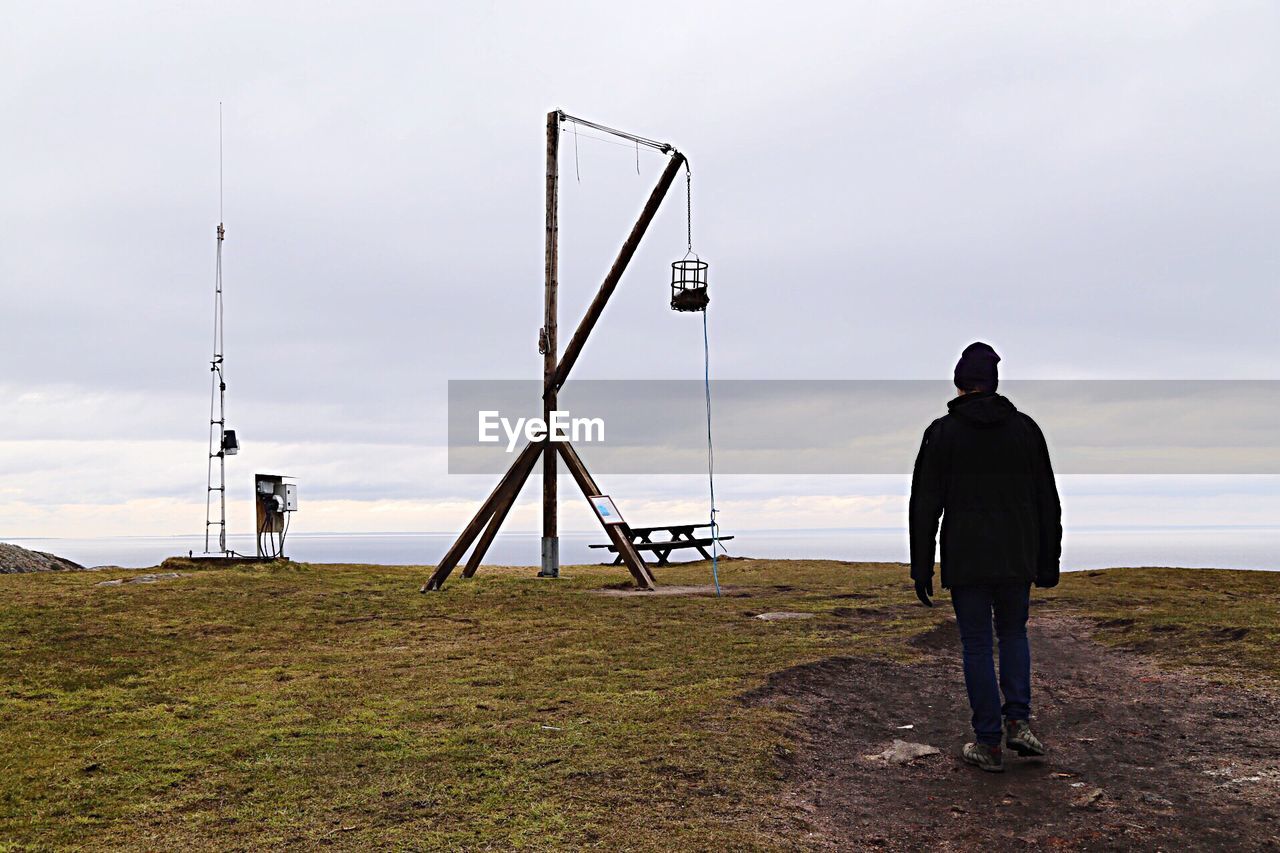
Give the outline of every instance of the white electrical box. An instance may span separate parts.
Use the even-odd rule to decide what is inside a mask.
[[[257,548],[257,557],[268,559],[287,559],[284,555],[284,545],[289,526],[289,513],[297,511],[297,484],[285,482],[286,476],[270,474],[256,474],[255,481]]]

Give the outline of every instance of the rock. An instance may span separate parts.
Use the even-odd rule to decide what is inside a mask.
[[[33,551],[7,543],[0,543],[0,574],[55,571],[82,570],[82,566],[69,560],[43,552]]]
[[[1174,805],[1170,800],[1151,792],[1142,792],[1141,799],[1144,803],[1161,808],[1169,808]]]
[[[940,754],[940,750],[927,744],[908,742],[898,739],[894,739],[891,746],[880,754],[865,756],[870,760],[883,761],[887,763],[903,765],[925,756]]]
[[[182,577],[178,572],[169,572],[167,573],[150,573],[136,576],[126,581],[132,583],[153,583],[161,580],[176,579]]]
[[[154,583],[162,580],[177,579],[183,576],[176,572],[170,572],[168,573],[149,573],[127,578],[118,578],[99,582],[94,586],[116,586],[128,583]]]
[[[1103,797],[1104,793],[1102,789],[1094,787],[1086,791],[1078,798],[1071,803],[1072,807],[1077,808],[1088,808],[1094,805]]]
[[[808,619],[812,618],[816,615],[810,612],[776,611],[757,614],[754,618],[764,621],[779,621]]]

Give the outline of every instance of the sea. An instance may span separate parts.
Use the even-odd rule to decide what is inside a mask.
[[[1112,528],[1103,527],[1068,529],[1064,543],[1063,568],[1068,571],[1114,567],[1153,566],[1280,571],[1280,526],[1176,527]],[[847,528],[841,529],[734,530],[735,539],[724,543],[723,552],[733,556],[887,562],[905,562],[909,556],[905,530],[897,528]],[[323,533],[299,532],[289,534],[284,551],[291,559],[312,563],[404,565],[430,565],[437,562],[452,543],[456,532]],[[203,536],[127,536],[96,538],[7,538],[0,534],[0,539],[31,549],[53,553],[87,566],[153,567],[168,557],[203,552]],[[536,532],[500,533],[484,561],[491,565],[535,566],[539,563],[540,537]],[[607,562],[602,551],[587,546],[606,541],[601,533],[593,531],[561,534],[561,562],[565,565]],[[229,536],[229,546],[238,553],[254,554],[253,536]]]

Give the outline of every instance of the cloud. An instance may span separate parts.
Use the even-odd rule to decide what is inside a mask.
[[[158,514],[147,501],[202,502],[217,184],[217,102],[224,101],[227,343],[230,420],[246,443],[232,487],[254,470],[304,472],[303,491],[325,501],[424,501],[420,529],[442,528],[455,517],[431,501],[475,501],[491,486],[485,478],[451,479],[434,463],[446,439],[445,390],[449,378],[536,378],[540,371],[544,114],[553,107],[675,142],[693,163],[694,247],[711,262],[711,367],[716,378],[946,378],[958,350],[975,337],[996,343],[1008,378],[1274,378],[1280,259],[1270,227],[1280,213],[1280,115],[1271,106],[1280,68],[1272,37],[1280,12],[1268,5],[1193,3],[1170,7],[886,5],[659,3],[642,7],[573,3],[305,9],[287,4],[24,6],[9,12],[0,45],[7,60],[0,95],[10,132],[0,136],[1,415],[5,525],[29,518],[17,507],[102,506],[115,530],[181,522],[192,510]],[[698,379],[702,329],[666,308],[668,264],[686,249],[681,185],[676,185],[592,339],[574,377]],[[561,336],[577,323],[662,164],[658,156],[604,144],[566,131],[561,158]],[[834,492],[818,485],[809,512]]]

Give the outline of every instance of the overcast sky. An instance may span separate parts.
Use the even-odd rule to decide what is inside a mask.
[[[215,227],[219,219],[218,103],[224,112],[228,417],[245,448],[229,465],[233,533],[247,529],[253,471],[297,475],[304,503],[295,530],[447,530],[466,519],[492,479],[445,474],[446,380],[539,376],[545,113],[554,108],[676,144],[693,165],[695,249],[711,262],[713,374],[725,378],[946,378],[963,345],[982,338],[1001,351],[1006,378],[1277,378],[1280,185],[1280,7],[1267,3],[655,3],[255,4],[10,4],[0,40],[0,536],[197,533],[202,525]],[[699,320],[667,309],[668,263],[684,253],[683,182],[675,186],[575,372],[575,377],[699,379],[702,370]],[[566,341],[664,162],[656,155],[615,145],[571,133],[562,140],[561,330]],[[1069,518],[1084,523],[1266,523],[1280,516],[1277,478],[1097,478],[1065,483]],[[726,526],[894,526],[904,520],[903,478],[739,478],[722,485]],[[700,479],[620,477],[607,485],[631,520],[705,512]],[[512,523],[535,529],[532,489]],[[575,502],[563,527],[583,529],[590,520]]]

